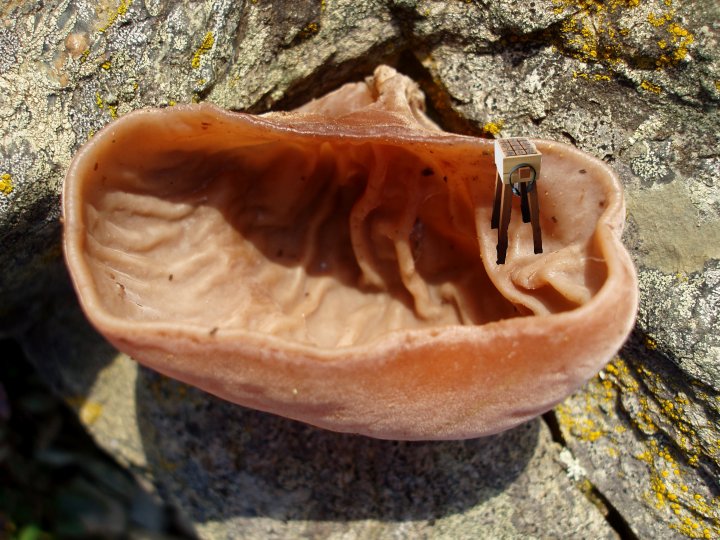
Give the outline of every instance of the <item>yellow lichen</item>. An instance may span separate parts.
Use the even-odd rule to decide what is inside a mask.
[[[11,194],[13,192],[14,188],[12,177],[9,173],[3,173],[0,177],[0,193],[6,196]]]
[[[661,397],[665,382],[656,374],[641,364],[634,364],[631,369],[621,358],[616,358],[585,388],[595,402],[606,399],[603,392],[608,392],[609,383],[628,395],[638,390],[638,384],[635,378],[639,376],[647,383],[655,397],[637,396],[639,408],[631,416],[631,421],[642,431],[651,436],[659,430],[658,423],[669,422],[682,434],[676,439],[683,458],[681,463],[671,446],[663,446],[654,438],[646,439],[644,450],[633,455],[636,459],[646,464],[649,477],[649,487],[644,495],[646,502],[658,512],[664,513],[669,527],[691,538],[705,538],[707,530],[713,538],[720,537],[720,498],[715,498],[711,501],[704,495],[692,492],[684,480],[684,466],[695,467],[699,466],[701,456],[696,434],[686,416],[686,409],[692,405],[686,393],[678,392],[675,397],[667,399]],[[583,437],[583,424],[590,428],[591,424],[572,418],[561,405],[557,410],[561,426],[569,431],[579,439],[591,442],[592,437]],[[614,457],[617,446],[608,449],[608,455]],[[598,407],[592,415],[604,414]],[[613,438],[614,432],[607,434]]]
[[[650,490],[645,493],[646,500],[658,510],[669,510],[678,521],[669,520],[668,526],[691,538],[704,538],[705,530],[711,531],[716,537],[720,532],[720,498],[715,498],[709,503],[704,495],[697,493],[691,495],[688,486],[681,481],[682,475],[680,468],[675,465],[675,459],[667,447],[660,446],[656,440],[652,439],[646,443],[649,449],[633,457],[647,464],[650,477]],[[700,531],[701,524],[696,519],[702,518],[711,528],[706,528]]]
[[[73,396],[67,398],[66,401],[70,407],[76,410],[81,421],[86,425],[91,425],[99,419],[102,414],[103,408],[100,403],[89,400],[83,396]]]
[[[671,39],[674,44],[676,44],[676,49],[672,55],[673,60],[677,62],[685,59],[688,54],[688,48],[694,41],[694,36],[685,28],[676,23],[674,23],[669,25],[668,30],[671,35]]]
[[[106,104],[99,92],[96,92],[95,98],[96,106],[100,109],[106,109],[112,119],[118,118],[117,105],[110,105]],[[92,136],[92,132],[89,136],[90,137]]]
[[[593,420],[589,418],[575,418],[564,405],[559,405],[556,409],[559,423],[577,438],[586,442],[594,442],[604,435],[605,431],[597,426]]]
[[[648,3],[648,0],[553,0],[555,13],[566,13],[567,17],[562,21],[559,37],[551,33],[547,34],[554,44],[554,49],[589,64],[599,64],[614,70],[621,64],[626,64],[632,58],[623,39],[631,34],[631,29],[619,25],[618,21],[623,20],[623,13]],[[662,68],[674,65],[688,57],[688,48],[694,41],[694,36],[677,22],[677,15],[674,8],[659,13],[651,12],[647,15],[647,23],[655,29],[664,28],[669,37],[657,40],[659,49],[657,58],[637,60],[646,68],[655,67]],[[665,5],[670,9],[673,1],[666,0]]]
[[[79,413],[80,420],[86,425],[91,425],[98,420],[102,413],[103,408],[101,404],[93,402],[87,401],[81,406]]]
[[[500,120],[496,122],[488,122],[483,126],[482,130],[484,134],[490,135],[494,137],[500,134],[505,121]]]
[[[110,16],[108,20],[99,30],[100,34],[106,32],[110,27],[114,25],[118,18],[126,14],[132,4],[133,0],[121,0],[118,6]]]
[[[642,89],[656,94],[660,94],[662,90],[663,89],[659,86],[654,84],[646,80],[643,80],[640,85]]]
[[[674,9],[673,11],[660,14],[661,15],[656,15],[652,12],[648,14],[648,21],[652,26],[656,27],[660,27],[664,25],[672,19],[674,15]]]
[[[626,399],[632,398],[637,405],[626,409],[630,416],[630,420],[645,436],[642,449],[632,456],[646,466],[648,481],[641,498],[664,520],[669,528],[690,538],[720,538],[720,498],[697,492],[687,485],[686,473],[699,466],[704,447],[688,418],[693,402],[682,392],[668,395],[666,380],[639,362],[628,363],[620,358],[616,358],[589,382],[581,396],[585,396],[585,414],[576,412],[577,406],[562,404],[555,409],[562,430],[581,442],[590,445],[601,436],[614,445],[606,447],[605,451],[610,458],[622,460],[623,442],[617,439],[625,430],[610,429],[602,420],[621,392]],[[655,434],[660,432],[660,425],[666,433],[668,423],[675,427],[675,443],[665,445]],[[697,388],[693,390],[699,399],[714,399]],[[646,385],[650,395],[640,394],[639,379]]]
[[[191,66],[194,70],[200,67],[203,55],[210,51],[214,45],[215,39],[213,33],[209,31],[206,34],[202,42],[198,48],[195,52],[191,61]]]

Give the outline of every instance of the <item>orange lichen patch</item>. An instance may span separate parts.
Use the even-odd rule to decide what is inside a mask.
[[[64,196],[66,258],[85,312],[105,336],[122,351],[159,371],[237,403],[294,418],[330,429],[395,439],[445,439],[473,437],[507,429],[545,411],[583,384],[616,351],[633,325],[638,287],[629,256],[619,241],[625,212],[619,180],[602,162],[560,142],[534,141],[543,155],[543,185],[539,192],[544,254],[532,255],[529,229],[511,222],[512,249],[504,265],[496,264],[497,233],[490,228],[495,174],[491,142],[443,132],[423,114],[423,97],[415,83],[382,65],[368,81],[349,85],[291,112],[257,116],[223,111],[208,104],[133,112],[96,135],[79,153],[67,175]],[[602,436],[589,425],[580,427],[590,439]]]
[[[558,45],[560,49],[578,59],[589,62],[600,62],[612,64],[619,62],[622,56],[622,37],[627,33],[627,29],[615,26],[613,14],[619,11],[635,8],[639,2],[618,0],[607,2],[595,0],[576,1],[572,0],[553,0],[556,13],[569,12],[570,14],[563,22],[561,26],[561,40]]]
[[[676,45],[675,49],[672,53],[672,59],[666,62],[669,64],[683,60],[688,56],[688,47],[694,43],[694,36],[690,31],[676,23],[674,23],[669,25],[668,30],[671,36],[672,43]]]
[[[668,21],[672,19],[672,15],[668,14],[664,14],[658,17],[653,13],[648,13],[648,21],[652,26],[659,27],[665,25]]]
[[[575,437],[586,442],[593,442],[607,434],[605,430],[598,427],[594,420],[588,417],[584,417],[578,418],[573,415],[566,406],[560,404],[555,408],[560,424]]]
[[[580,78],[586,80],[590,80],[598,82],[605,82],[613,80],[610,74],[600,73],[596,73],[590,74],[586,72],[580,72],[575,70],[573,73],[573,78],[576,79]]]
[[[612,430],[596,419],[603,419],[606,414],[603,409],[614,407],[621,391],[636,391],[638,387],[637,382],[633,379],[626,363],[621,358],[615,358],[595,377],[588,382],[583,392],[584,406],[581,417],[577,417],[569,406],[565,404],[558,405],[555,409],[560,425],[575,437],[587,443],[591,443],[603,437],[607,437],[610,444],[621,444],[618,436],[625,432],[625,427],[617,426]],[[612,455],[618,455],[611,445],[609,452]]]

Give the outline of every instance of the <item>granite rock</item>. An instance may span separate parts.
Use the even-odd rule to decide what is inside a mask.
[[[720,467],[718,458],[720,210],[716,181],[720,174],[720,57],[717,22],[720,6],[711,0],[680,4],[677,0],[492,2],[374,1],[273,2],[232,0],[189,2],[121,0],[112,4],[59,0],[40,4],[10,2],[0,8],[0,96],[0,333],[18,335],[40,370],[77,409],[79,416],[103,447],[168,499],[188,513],[201,536],[218,537],[245,530],[248,534],[368,537],[376,535],[461,537],[574,536],[613,536],[609,523],[627,537],[720,537]],[[635,334],[611,365],[547,419],[558,447],[539,420],[488,440],[431,444],[387,443],[325,433],[295,423],[234,407],[139,368],[105,344],[88,328],[72,299],[59,264],[59,196],[63,173],[74,150],[103,125],[135,108],[202,100],[253,112],[293,107],[346,81],[360,79],[383,61],[420,81],[434,118],[447,129],[484,136],[528,135],[567,141],[607,161],[621,174],[627,191],[628,223],[625,238],[639,270],[641,303]]]
[[[49,284],[46,267],[59,257],[60,213],[59,199],[64,172],[75,150],[109,121],[134,109],[207,99],[226,107],[255,111],[265,110],[287,95],[307,95],[308,87],[302,82],[322,70],[327,88],[365,74],[395,51],[399,34],[387,9],[377,2],[338,1],[330,11],[323,2],[299,1],[265,2],[233,0],[195,2],[137,1],[102,2],[96,5],[80,1],[58,0],[41,4],[11,2],[0,7],[0,169],[0,297],[0,333],[11,334],[27,320],[25,306]]]
[[[477,31],[453,42],[442,40],[423,42],[415,53],[440,89],[429,93],[441,119],[464,130],[475,124],[482,134],[506,136],[522,134],[565,140],[603,159],[619,171],[627,187],[628,225],[625,239],[638,266],[641,301],[635,333],[615,361],[582,391],[557,408],[558,438],[571,450],[582,472],[578,485],[594,486],[621,514],[628,534],[640,537],[717,537],[720,533],[720,477],[718,415],[720,342],[718,264],[720,253],[720,202],[716,185],[720,169],[720,55],[716,22],[719,12],[717,2],[699,2],[690,7],[667,2],[556,2],[538,5],[559,17],[540,29],[506,22],[481,36]],[[460,5],[448,4],[428,14],[444,21],[464,11]],[[476,21],[490,20],[491,10]]]
[[[272,415],[239,407],[139,366],[127,356],[117,353],[87,324],[70,288],[58,292],[23,338],[24,347],[60,395],[71,405],[95,440],[164,499],[180,510],[200,538],[365,538],[374,537],[421,538],[575,538],[588,534],[595,538],[618,538],[599,508],[578,491],[545,424],[538,419],[493,437],[462,441],[416,443],[380,440],[330,432]]]
[[[718,494],[720,463],[720,407],[716,392],[702,381],[690,378],[672,363],[658,354],[651,343],[636,332],[617,357],[580,393],[573,396],[556,408],[560,436],[584,469],[580,481],[590,483],[606,497],[615,508],[619,507],[637,538],[714,538],[720,536],[720,498]]]

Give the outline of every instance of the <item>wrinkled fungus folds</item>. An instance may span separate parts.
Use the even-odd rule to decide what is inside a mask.
[[[600,368],[624,340],[634,317],[636,290],[634,271],[619,240],[625,210],[619,181],[604,164],[568,146],[537,140],[544,162],[538,185],[545,253],[533,255],[530,227],[521,223],[516,209],[509,229],[510,247],[505,265],[495,264],[496,231],[489,229],[495,174],[491,142],[442,132],[423,114],[422,95],[412,81],[383,66],[367,82],[348,85],[293,112],[252,116],[201,105],[134,112],[104,129],[78,153],[67,176],[64,197],[66,257],[83,306],[90,319],[114,344],[148,365],[231,400],[332,429],[388,438],[460,438],[496,432],[546,410]]]
[[[103,160],[96,171],[105,189],[87,195],[85,213],[88,225],[88,261],[106,307],[116,316],[141,322],[170,316],[179,323],[229,330],[257,332],[320,347],[337,347],[369,343],[394,330],[458,324],[482,324],[515,315],[515,308],[492,285],[480,259],[470,182],[488,164],[451,150],[442,162],[390,144],[297,140],[271,141],[254,139],[243,134],[243,124],[236,124],[234,134],[209,118],[202,146],[177,139],[157,167],[147,168],[151,160],[142,150]],[[212,151],[219,139],[227,136],[243,142],[232,150]]]

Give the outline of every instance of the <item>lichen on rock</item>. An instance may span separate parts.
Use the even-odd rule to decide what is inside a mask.
[[[566,416],[565,443],[591,482],[637,537],[702,537],[715,534],[712,510],[718,488],[705,480],[718,474],[714,451],[718,387],[718,264],[711,239],[718,220],[720,61],[716,1],[686,3],[646,0],[602,2],[537,1],[530,3],[392,1],[286,2],[177,2],[138,0],[131,2],[104,2],[98,11],[80,2],[7,2],[0,7],[0,174],[4,180],[0,198],[0,310],[6,335],[35,324],[34,333],[23,338],[39,368],[61,388],[93,376],[70,352],[97,338],[78,329],[73,344],[56,340],[68,332],[66,309],[47,310],[52,299],[43,276],[58,269],[60,183],[73,151],[111,120],[138,108],[208,100],[227,108],[264,112],[273,107],[290,108],[351,80],[360,80],[385,60],[422,83],[434,119],[448,129],[483,135],[526,135],[565,141],[602,158],[621,174],[631,204],[625,240],[639,269],[642,302],[633,345],[620,354],[629,373],[619,377],[608,371],[557,411]],[[563,483],[547,508],[529,507],[526,493],[489,487],[475,508],[419,526],[418,532],[456,532],[505,530],[540,536],[575,530],[586,536],[612,537],[612,529],[581,501],[585,491]],[[145,456],[134,464],[169,498],[191,516],[205,515],[185,486],[212,470],[217,482],[201,493],[214,496],[227,486],[220,461],[199,461],[170,469],[158,444],[186,431],[196,409],[161,420],[166,411],[183,411],[188,402],[178,400],[141,426],[165,437],[138,439],[117,435],[117,425],[138,431],[137,409],[118,408],[118,424],[106,425],[103,417],[88,428],[113,455]],[[278,524],[266,514],[254,520],[240,507],[235,515],[216,515],[212,534],[244,530],[251,523]],[[216,411],[218,434],[240,420],[198,392],[191,394],[198,411]],[[271,446],[291,427],[263,416],[247,426],[272,432],[262,442]],[[121,369],[125,390],[142,392],[157,379]],[[337,509],[309,528],[326,536],[341,522]],[[379,520],[396,532],[416,521],[391,521],[403,513],[395,509]],[[235,451],[239,476],[255,487],[254,462],[246,469]],[[543,480],[530,485],[543,494],[549,480],[531,465],[526,474]],[[341,526],[356,533],[377,525],[373,519]],[[560,454],[546,438],[536,446],[538,455]],[[281,456],[255,440],[254,449],[277,461]],[[52,363],[44,350],[31,345],[57,343]],[[569,515],[588,515],[587,522],[570,529]],[[416,487],[394,481],[387,494],[400,486],[409,498]],[[198,453],[209,438],[184,440]],[[379,479],[387,477],[388,466],[369,464]],[[371,502],[386,491],[363,491]],[[258,435],[238,428],[238,439]],[[308,499],[287,499],[287,509]],[[323,456],[329,442],[315,446]],[[690,437],[677,426],[685,426],[696,434]],[[453,493],[453,480],[440,489]],[[265,502],[253,499],[256,513]],[[393,452],[391,445],[373,451]],[[86,354],[104,356],[94,348]]]

